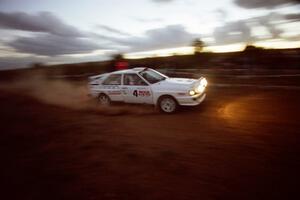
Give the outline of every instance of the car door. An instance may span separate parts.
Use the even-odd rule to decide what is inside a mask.
[[[125,102],[130,103],[141,103],[152,104],[153,102],[153,95],[151,89],[151,87],[137,74],[133,74],[135,73],[129,74],[129,73],[123,75],[123,87],[122,85],[123,93],[123,98]]]
[[[102,87],[102,91],[109,96],[109,98],[113,101],[123,101],[123,97],[122,93],[121,82],[122,74],[111,74],[104,80],[101,87]]]

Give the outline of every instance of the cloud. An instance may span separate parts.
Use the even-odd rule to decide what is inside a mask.
[[[162,18],[146,18],[134,17],[130,17],[133,19],[139,22],[144,23],[149,23],[160,22],[160,23],[164,21],[164,19]]]
[[[215,11],[215,12],[217,16],[217,18],[221,21],[223,21],[227,19],[228,15],[227,11],[223,9],[218,9],[216,10]]]
[[[296,13],[298,14],[292,13],[291,14],[287,14],[285,15],[285,19],[292,21],[300,21],[300,14]]]
[[[262,26],[269,32],[269,36],[262,38],[265,39],[284,39],[289,40],[292,38],[282,37],[285,32],[279,25],[300,21],[300,14],[294,13],[287,14],[283,14],[272,12],[271,13],[261,16],[246,19],[237,21],[233,21],[225,23],[224,22],[224,26],[216,27],[213,33],[213,36],[215,40],[215,44],[219,45],[226,44],[242,42],[249,43],[262,40],[254,35],[253,28]]]
[[[0,27],[6,29],[11,29],[27,31],[34,32],[41,32],[50,33],[56,35],[63,36],[80,37],[85,35],[75,27],[67,24],[53,14],[49,12],[39,12],[38,14],[34,15],[22,12],[18,12],[10,13],[0,12]]]
[[[168,3],[176,1],[177,0],[152,0],[153,2],[158,3]]]
[[[70,37],[65,37],[56,35],[48,34],[37,35],[39,36],[29,37],[20,37],[13,41],[6,43],[6,45],[10,46],[17,50],[18,52],[35,54],[36,55],[53,56],[67,54],[71,54],[88,53],[101,48],[100,46],[86,39]]]
[[[279,28],[278,28],[276,24],[272,23],[284,18],[285,17],[281,15],[276,13],[271,13],[267,15],[257,18],[257,22],[261,25],[265,27],[269,32],[271,34],[272,38],[279,38],[280,36],[283,32],[284,31]]]
[[[15,39],[9,41],[5,41],[5,45],[14,48],[18,52],[23,53],[27,53],[37,55],[50,56],[54,56],[68,54],[72,54],[89,53],[95,50],[101,49],[101,46],[95,42],[92,42],[89,33],[81,31],[75,27],[65,23],[60,19],[53,14],[49,12],[41,12],[37,14],[30,14],[22,12],[6,13],[0,11],[0,28],[11,30],[18,30],[27,31],[31,33],[26,37],[22,36],[15,36]]]
[[[123,36],[128,36],[131,35],[127,33],[111,27],[110,26],[102,25],[97,25],[97,28],[99,28],[108,32],[111,33]]]
[[[215,40],[216,44],[220,45],[222,44],[226,44],[244,42],[251,42],[255,39],[254,38],[251,34],[251,29],[247,24],[246,22],[242,21],[234,21],[236,22],[231,22],[227,23],[220,27],[215,28],[214,33],[213,31],[213,36]]]
[[[128,47],[129,51],[143,51],[156,49],[169,48],[178,47],[183,46],[190,45],[193,39],[197,38],[198,35],[192,34],[186,31],[184,27],[181,25],[171,25],[161,28],[153,29],[146,31],[143,37],[130,37],[123,39],[116,39],[115,37],[114,42],[115,42]]]
[[[259,8],[263,8],[270,9],[274,8],[278,6],[292,4],[300,4],[300,1],[298,0],[236,0],[234,1],[238,6],[249,9]]]

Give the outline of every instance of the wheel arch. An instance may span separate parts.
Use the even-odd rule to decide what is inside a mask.
[[[101,93],[100,91],[97,95],[98,99],[101,95],[104,95],[108,97],[109,98],[111,98],[107,95],[109,94],[105,94],[107,93],[101,91]]]
[[[102,97],[102,95],[107,97],[110,102],[113,100],[109,97],[109,95],[104,92],[99,92],[97,96],[97,99],[99,99],[101,95]]]
[[[156,100],[155,105],[157,106],[159,102],[160,102],[162,98],[166,97],[170,97],[175,100],[175,101],[177,104],[178,106],[179,104],[177,100],[173,95],[169,94],[162,94],[157,98],[157,102]]]

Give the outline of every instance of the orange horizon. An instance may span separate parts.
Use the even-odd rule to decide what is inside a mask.
[[[194,54],[194,47],[190,46],[183,46],[185,47],[170,48],[153,50],[147,51],[143,51],[131,53],[127,53],[123,56],[128,59],[148,58],[149,57],[165,57],[177,55],[189,55]],[[256,47],[260,47],[266,49],[287,49],[300,48],[300,41],[279,41],[273,40],[275,41],[263,41],[257,42],[250,44]],[[248,44],[242,43],[237,43],[235,44],[223,45],[207,46],[203,48],[203,52],[221,53],[232,52],[238,52],[243,51]]]

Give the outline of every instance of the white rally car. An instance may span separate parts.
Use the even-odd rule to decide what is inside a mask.
[[[117,71],[110,73],[101,74],[96,76],[89,77],[90,94],[95,97],[97,97],[100,103],[107,105],[112,101],[117,101],[129,103],[150,104],[156,105],[160,110],[167,113],[171,113],[175,112],[179,105],[182,106],[195,106],[201,103],[206,98],[205,89],[207,85],[207,81],[203,76],[199,79],[175,78],[171,78],[159,72],[149,68],[134,68],[132,69]]]

